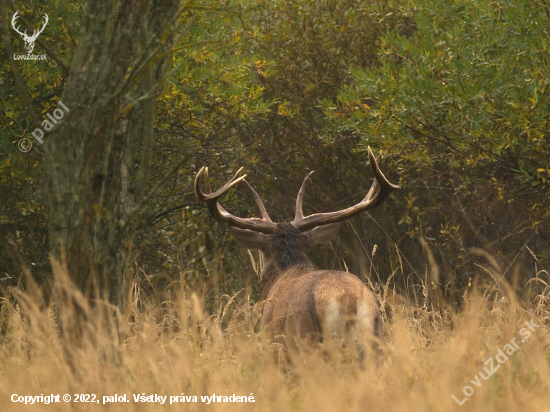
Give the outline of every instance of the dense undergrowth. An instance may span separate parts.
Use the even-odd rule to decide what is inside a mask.
[[[40,288],[30,285],[27,291],[11,289],[11,299],[3,301],[0,343],[0,397],[5,411],[52,410],[173,410],[196,411],[218,410],[301,411],[418,411],[427,410],[532,411],[547,410],[550,399],[550,319],[548,277],[544,269],[538,272],[529,287],[539,284],[541,292],[530,300],[520,299],[489,260],[484,270],[487,281],[474,284],[465,292],[464,305],[459,312],[443,305],[429,287],[429,273],[417,300],[398,294],[390,284],[374,284],[384,319],[384,353],[379,363],[367,361],[361,366],[340,352],[328,358],[319,351],[295,357],[292,368],[277,362],[277,352],[257,328],[262,305],[255,305],[242,293],[222,300],[215,314],[204,313],[201,297],[181,286],[171,301],[156,303],[143,299],[136,285],[126,313],[121,314],[100,300],[92,307],[57,269],[55,304],[43,304]],[[61,395],[60,402],[34,406],[11,402],[13,396]],[[166,396],[164,403],[156,402],[136,402],[133,396]],[[255,402],[223,402],[223,396],[245,396],[250,399],[251,393]],[[75,394],[95,394],[94,403],[74,402]],[[103,396],[126,396],[127,403],[103,403]],[[63,394],[71,394],[72,402],[63,402]],[[467,398],[461,408],[453,396],[460,402]],[[187,397],[185,403],[180,402],[182,394]]]

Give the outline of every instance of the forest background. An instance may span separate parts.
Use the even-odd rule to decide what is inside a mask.
[[[72,400],[48,405],[54,411],[92,410],[86,399],[125,394],[130,402],[101,405],[102,410],[365,411],[471,410],[476,411],[548,411],[550,388],[550,276],[550,101],[550,4],[548,0],[230,0],[224,1],[132,0],[0,0],[0,377],[0,398],[9,411],[29,410],[17,396],[68,395]],[[367,147],[381,154],[381,168],[391,182],[402,185],[380,207],[345,222],[331,244],[311,250],[310,259],[320,268],[352,271],[372,289],[381,307],[383,353],[377,362],[356,363],[345,350],[304,353],[289,367],[259,327],[258,254],[238,247],[225,226],[216,222],[194,195],[193,181],[201,166],[209,166],[213,188],[220,188],[242,165],[275,222],[291,218],[299,186],[309,171],[315,170],[304,198],[305,214],[342,209],[361,200],[371,184]],[[253,396],[256,403],[143,404],[134,399],[153,394],[179,399],[217,395]],[[250,217],[258,213],[248,190],[238,185],[221,202],[234,215]],[[69,110],[39,144],[32,135],[61,103]],[[38,61],[13,58],[26,52],[21,32],[29,34],[45,24],[32,53],[48,57]]]
[[[382,167],[390,180],[403,186],[378,210],[360,215],[344,225],[330,245],[312,252],[312,259],[319,267],[347,269],[364,280],[381,285],[390,282],[396,292],[421,301],[421,283],[426,280],[445,306],[459,310],[466,292],[487,275],[480,267],[490,253],[521,298],[539,294],[539,284],[526,285],[550,261],[550,146],[549,61],[550,4],[546,1],[479,0],[475,1],[242,0],[222,2],[189,2],[178,4],[177,29],[166,54],[168,68],[162,87],[155,92],[153,147],[149,175],[142,188],[146,202],[133,222],[136,231],[123,246],[130,249],[125,276],[139,286],[144,299],[166,299],[183,285],[203,296],[207,308],[218,308],[220,301],[243,289],[258,298],[258,282],[247,250],[239,249],[224,226],[215,222],[194,196],[193,179],[200,166],[209,165],[215,189],[242,165],[275,221],[291,218],[297,191],[307,172],[316,170],[305,200],[306,213],[334,210],[359,202],[370,185],[367,145],[383,155]],[[15,75],[7,53],[0,54],[0,95],[2,99],[0,130],[0,288],[5,298],[9,287],[26,287],[26,272],[43,288],[46,299],[52,294],[47,197],[53,186],[46,180],[45,149],[35,141],[32,150],[23,154],[17,143],[36,128],[27,98],[40,121],[54,110],[62,96],[79,40],[85,5],[83,1],[44,0],[28,2],[2,1],[9,19],[2,19],[16,53],[23,53],[23,40],[8,25],[16,9],[35,29],[46,12],[50,19],[33,53],[44,53],[43,44],[47,45],[47,61],[16,61],[19,73]],[[257,213],[249,194],[240,187],[224,198],[224,207],[244,217]],[[143,148],[130,153],[130,162],[137,170],[143,162]],[[95,217],[109,214],[109,205],[89,205]],[[427,278],[430,260],[440,269]],[[61,220],[67,209],[52,210]]]

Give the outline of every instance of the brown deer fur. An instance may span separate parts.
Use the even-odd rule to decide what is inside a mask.
[[[261,250],[266,262],[261,273],[260,300],[264,302],[261,324],[274,342],[281,343],[285,349],[298,349],[301,341],[316,345],[330,338],[339,341],[353,342],[361,355],[368,340],[380,339],[381,324],[378,306],[373,293],[354,275],[346,272],[331,270],[317,270],[305,254],[313,245],[329,242],[338,229],[339,222],[380,204],[391,192],[400,187],[390,183],[381,172],[369,148],[369,156],[375,180],[367,195],[359,204],[337,212],[316,214],[304,217],[302,208],[305,180],[297,197],[295,218],[292,222],[276,223],[271,221],[257,193],[244,181],[250,189],[263,218],[241,218],[231,215],[218,203],[218,199],[246,176],[237,177],[241,170],[237,172],[233,179],[213,194],[208,181],[208,171],[203,168],[197,175],[195,187],[199,199],[207,203],[210,211],[215,218],[227,223],[235,239],[247,248]],[[200,188],[199,182],[201,173],[205,173],[205,194]]]

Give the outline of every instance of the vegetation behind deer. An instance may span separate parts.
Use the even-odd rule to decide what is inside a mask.
[[[80,292],[68,282],[61,268],[56,269],[55,293],[65,296],[63,309],[41,304],[41,291],[32,286],[25,292],[12,291],[12,298],[2,304],[2,333],[0,339],[0,396],[5,411],[28,411],[32,406],[9,401],[14,393],[21,396],[61,394],[60,402],[40,407],[44,410],[156,410],[215,411],[219,410],[298,411],[417,411],[421,410],[532,411],[547,410],[550,400],[550,369],[549,290],[546,285],[547,275],[542,269],[535,276],[543,289],[529,301],[520,301],[489,258],[482,282],[471,286],[465,293],[463,310],[459,313],[440,306],[428,282],[423,281],[420,300],[397,294],[390,281],[374,286],[383,317],[385,347],[381,362],[368,361],[360,367],[345,352],[333,351],[328,359],[321,351],[301,354],[290,372],[257,326],[262,310],[243,293],[221,299],[217,312],[209,316],[203,309],[201,296],[188,292],[184,285],[173,285],[180,290],[171,300],[160,304],[144,301],[138,287],[134,288],[133,303],[125,314],[118,314],[105,302],[89,308]],[[60,314],[86,320],[82,325],[84,338],[80,344],[71,344],[69,335],[59,331],[56,318]],[[99,404],[63,402],[64,395],[94,394]],[[228,403],[219,398],[201,401],[201,396],[213,396],[252,396],[255,402]],[[164,404],[134,402],[134,396],[167,396]],[[125,395],[128,402],[102,405],[104,396]],[[505,359],[499,354],[513,339],[518,347]],[[124,326],[124,336],[112,335],[116,323]],[[182,396],[197,396],[197,401],[181,405]],[[529,337],[525,338],[526,321],[533,325]],[[432,266],[427,270],[426,279],[438,268]],[[170,396],[179,398],[170,406]]]

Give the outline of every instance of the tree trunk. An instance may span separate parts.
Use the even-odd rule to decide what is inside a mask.
[[[63,267],[69,277],[87,298],[106,298],[119,308],[123,307],[129,280],[127,268],[138,220],[137,214],[143,201],[143,193],[150,167],[153,143],[153,116],[155,95],[161,91],[165,67],[163,54],[169,49],[179,0],[124,0],[116,7],[117,3],[111,0],[94,0],[87,3],[83,18],[78,48],[72,63],[61,101],[69,111],[45,141],[45,162],[50,249],[54,268]]]

